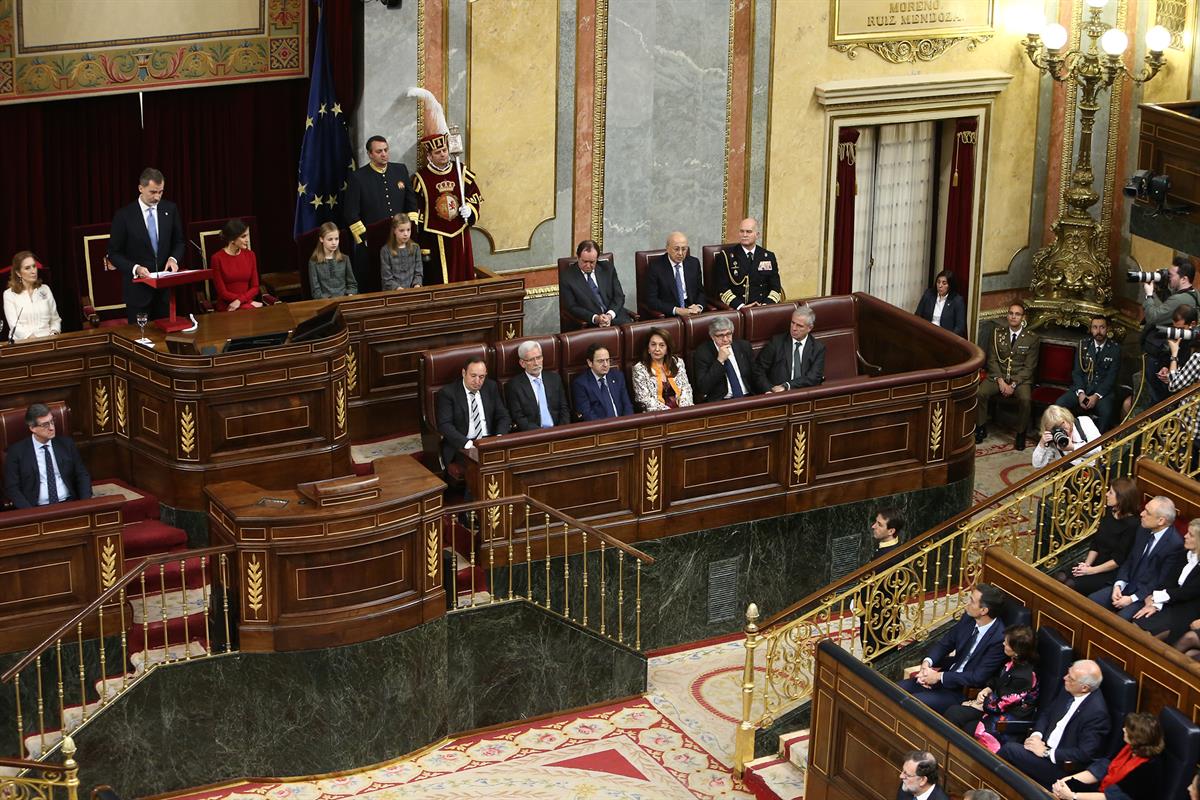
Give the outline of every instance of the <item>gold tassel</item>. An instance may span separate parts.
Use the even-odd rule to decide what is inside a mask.
[[[953,172],[952,181],[952,186],[956,188],[959,184],[959,178],[957,169]]]

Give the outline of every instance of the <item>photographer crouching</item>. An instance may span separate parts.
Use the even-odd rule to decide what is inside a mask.
[[[1168,354],[1163,346],[1162,337],[1157,335],[1157,327],[1170,325],[1175,312],[1184,306],[1200,307],[1200,298],[1193,286],[1196,269],[1191,260],[1185,256],[1176,256],[1168,269],[1151,272],[1129,272],[1129,281],[1142,281],[1144,292],[1143,302],[1144,322],[1142,345],[1144,353],[1144,380],[1152,405],[1164,400],[1170,393],[1165,378]],[[1156,284],[1165,283],[1168,289],[1167,297],[1161,300],[1156,292]]]
[[[1099,438],[1100,433],[1092,419],[1086,416],[1076,417],[1067,409],[1057,405],[1050,405],[1043,414],[1040,423],[1041,434],[1040,439],[1032,454],[1032,464],[1034,468],[1041,468],[1069,453],[1075,452],[1089,442]],[[1072,463],[1078,463],[1087,453],[1074,459]]]

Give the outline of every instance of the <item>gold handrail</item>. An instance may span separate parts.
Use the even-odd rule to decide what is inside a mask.
[[[31,777],[24,774],[7,777],[0,777],[0,798],[21,797],[42,798],[49,800],[53,797],[54,790],[60,788],[64,789],[67,800],[77,800],[79,782],[78,775],[78,766],[74,759],[76,747],[70,736],[65,736],[62,744],[63,762],[60,766],[22,759],[0,758],[0,767],[16,769],[24,773],[31,772],[38,773],[41,777]]]
[[[735,770],[739,773],[753,756],[754,732],[811,697],[813,659],[817,641],[831,639],[870,663],[908,643],[917,640],[955,617],[965,604],[964,594],[980,572],[984,548],[1000,546],[1036,567],[1054,567],[1061,556],[1094,532],[1102,515],[1106,488],[1113,479],[1134,476],[1137,458],[1146,456],[1192,477],[1200,471],[1193,463],[1194,439],[1200,408],[1200,384],[1153,407],[1136,419],[1088,445],[1085,454],[1072,461],[1062,458],[789,608],[752,632],[747,627],[746,656],[748,674],[753,674],[755,650],[764,651],[765,671],[753,694],[763,709],[757,719],[747,708],[736,734]]]

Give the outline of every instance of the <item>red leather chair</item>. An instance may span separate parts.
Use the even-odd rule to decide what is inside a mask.
[[[554,335],[543,335],[541,336],[531,336],[498,342],[494,346],[496,370],[493,376],[502,387],[514,376],[519,375],[523,370],[518,357],[518,349],[524,341],[533,341],[540,345],[543,358],[543,370],[553,372],[559,371],[559,339]]]
[[[788,330],[790,318],[797,304],[791,302],[750,308],[739,311],[744,321],[744,338],[748,340],[756,354],[773,335]],[[818,313],[818,327],[823,323]]]
[[[732,307],[723,302],[717,294],[713,275],[716,256],[722,249],[734,246],[738,242],[732,242],[723,244],[707,245],[702,246],[702,256],[701,260],[703,277],[706,295],[711,306],[718,310],[728,310]]]
[[[645,319],[654,318],[663,319],[663,314],[648,307],[643,300],[646,296],[645,283],[645,277],[650,261],[666,254],[666,249],[636,251],[634,257],[636,281],[636,287],[638,299],[638,311],[640,316]]]
[[[626,325],[621,327],[623,360],[627,379],[632,388],[632,365],[639,360],[653,329],[663,329],[670,338],[672,348],[677,355],[687,356],[683,349],[684,333],[683,319],[675,317],[644,320]]]
[[[1071,385],[1077,349],[1074,345],[1041,340],[1039,351],[1038,369],[1031,392],[1032,403],[1044,406],[1052,405]]]
[[[729,319],[733,324],[733,334],[735,339],[742,338],[743,328],[743,317],[735,310],[724,310],[704,313],[687,317],[682,320],[684,332],[684,339],[683,348],[690,354],[700,345],[710,340],[708,329],[713,320],[719,317]]]
[[[859,372],[855,301],[852,296],[838,296],[813,299],[808,303],[816,316],[816,323],[812,335],[826,347],[825,377],[826,382],[856,377]]]
[[[563,295],[560,288],[559,297],[560,331],[565,332],[577,330],[588,327],[591,321],[574,317],[564,304]],[[560,287],[562,282],[561,276],[564,270],[570,268],[575,269],[578,261],[576,255],[557,259],[558,272],[560,277]],[[599,261],[607,261],[615,267],[614,255],[610,252],[599,253]]]
[[[571,382],[579,374],[587,370],[586,354],[589,347],[594,343],[600,344],[607,348],[614,367],[619,369],[623,362],[622,355],[621,328],[616,327],[590,328],[559,335],[559,372],[567,391],[571,392]]]
[[[469,344],[437,349],[423,352],[420,356],[418,375],[422,431],[422,443],[424,451],[434,459],[428,463],[440,463],[440,435],[438,431],[436,415],[436,393],[443,385],[462,380],[462,370],[470,357],[483,357],[490,377],[493,373],[493,351],[486,344]]]
[[[8,448],[31,435],[25,420],[27,405],[0,410],[0,475],[3,475],[4,455]],[[55,401],[47,404],[58,431],[70,436],[70,413],[69,408],[64,401]],[[11,501],[4,494],[2,482],[0,484],[0,509],[11,509]]]

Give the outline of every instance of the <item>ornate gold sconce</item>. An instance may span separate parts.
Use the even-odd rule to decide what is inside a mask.
[[[1139,84],[1151,80],[1166,63],[1162,53],[1171,42],[1171,33],[1159,24],[1147,31],[1145,68],[1134,74],[1120,60],[1129,43],[1125,33],[1100,19],[1106,0],[1084,0],[1089,17],[1082,28],[1091,41],[1087,49],[1074,49],[1064,51],[1070,38],[1067,29],[1056,22],[1028,35],[1022,44],[1032,64],[1058,82],[1074,81],[1080,89],[1073,107],[1066,109],[1068,114],[1080,116],[1080,142],[1069,184],[1063,188],[1059,217],[1052,226],[1056,240],[1033,256],[1030,310],[1031,326],[1036,328],[1049,323],[1088,327],[1092,313],[1104,313],[1114,320],[1116,332],[1123,335],[1127,326],[1110,305],[1112,299],[1111,270],[1101,226],[1088,211],[1101,197],[1096,190],[1091,158],[1092,134],[1101,92],[1110,88],[1115,81],[1126,77]]]

